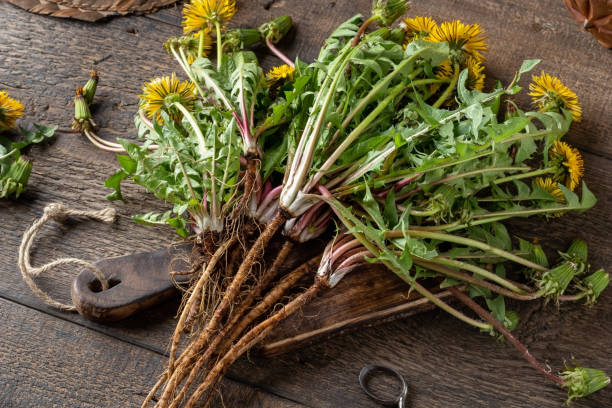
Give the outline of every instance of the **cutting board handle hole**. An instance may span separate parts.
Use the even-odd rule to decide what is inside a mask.
[[[96,279],[89,283],[89,288],[92,292],[97,293],[102,291],[102,286],[101,282],[97,279]],[[110,278],[109,281],[109,289],[121,283],[121,280],[116,278]]]

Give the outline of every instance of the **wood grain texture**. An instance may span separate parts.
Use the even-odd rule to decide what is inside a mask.
[[[0,359],[2,366],[0,373],[0,406],[5,408],[44,407],[77,407],[81,408],[118,407],[140,407],[147,390],[155,383],[165,358],[161,355],[111,338],[63,320],[58,319],[0,298]],[[226,406],[236,407],[241,406],[268,408],[274,407],[298,408],[302,405],[263,393],[252,387],[225,379],[222,388]],[[222,406],[221,400],[217,397],[216,406]]]
[[[376,407],[359,389],[357,375],[365,363],[388,363],[399,369],[410,383],[410,407],[560,407],[565,394],[544,380],[520,359],[514,350],[438,311],[367,329],[363,329],[273,360],[252,356],[243,359],[231,370],[230,377],[310,407]],[[610,202],[612,198],[611,165],[612,89],[609,70],[612,55],[578,29],[560,1],[414,1],[412,15],[428,14],[438,19],[461,18],[465,23],[480,22],[489,33],[488,74],[507,82],[523,58],[543,58],[542,67],[556,74],[579,95],[585,111],[583,122],[573,127],[567,139],[585,152],[586,181],[601,201],[587,214],[566,216],[548,223],[534,218],[514,223],[511,230],[528,238],[536,236],[552,251],[564,248],[577,234],[589,242],[593,266],[610,267]],[[169,8],[148,17],[122,17],[93,25],[32,15],[0,2],[0,21],[11,23],[0,26],[0,86],[25,103],[27,119],[68,127],[72,113],[71,99],[75,86],[86,81],[88,67],[95,62],[102,75],[94,110],[103,138],[134,137],[132,120],[142,82],[153,76],[180,70],[160,47],[167,36],[179,34],[179,9]],[[78,316],[51,311],[33,296],[18,274],[15,252],[23,232],[49,201],[60,201],[76,207],[97,209],[105,207],[103,181],[117,167],[112,154],[101,153],[74,134],[60,134],[52,143],[31,150],[34,166],[29,192],[17,201],[0,201],[0,297],[28,306],[31,317],[11,326],[0,335],[23,343],[28,338],[51,337],[59,324],[72,329],[67,336],[82,336],[129,346],[112,348],[127,357],[133,348],[154,357],[166,351],[177,303],[167,303],[109,327],[89,322]],[[517,305],[523,321],[517,333],[537,357],[548,362],[554,370],[562,369],[562,361],[574,356],[583,364],[611,371],[612,294],[608,290],[593,310],[574,305],[540,307],[540,303]],[[56,256],[75,255],[90,260],[153,249],[169,244],[173,238],[168,230],[138,226],[129,219],[129,215],[165,208],[153,199],[142,200],[142,189],[130,186],[126,190],[127,203],[114,203],[119,213],[119,223],[110,227],[88,222],[45,226],[32,259],[35,265]],[[293,15],[297,29],[280,45],[287,53],[312,60],[325,36],[340,22],[357,12],[367,13],[370,0],[342,1],[259,0],[239,3],[235,26],[257,25],[269,17],[287,13]],[[40,277],[39,283],[58,297],[68,300],[70,282],[76,271],[62,269],[57,275]],[[70,380],[58,374],[55,387],[42,388],[36,398],[53,398],[100,384]],[[607,407],[612,399],[611,389],[575,403],[573,407]],[[81,357],[77,347],[63,347],[63,355],[46,355],[46,362],[60,366],[67,360],[78,362]],[[161,369],[161,358],[148,357],[146,373],[155,376]],[[25,365],[12,372],[18,377],[30,374]],[[279,62],[267,55],[262,62],[268,67]],[[229,390],[225,394],[229,399],[240,393]],[[149,383],[142,383],[140,392],[146,393]],[[36,327],[35,319],[47,319]],[[258,406],[236,402],[234,406]],[[67,406],[82,406],[76,401]]]

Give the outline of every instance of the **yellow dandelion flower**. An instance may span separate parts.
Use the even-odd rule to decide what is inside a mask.
[[[169,115],[171,119],[177,121],[181,119],[181,113],[173,104],[176,102],[180,103],[189,110],[193,109],[195,97],[194,94],[194,84],[188,81],[179,81],[174,72],[170,76],[158,77],[143,85],[143,94],[139,95],[141,99],[141,108],[149,118],[155,118],[160,124],[164,122],[161,116],[162,109]]]
[[[0,91],[0,131],[11,129],[15,125],[15,120],[23,115],[24,106],[17,100],[10,97],[6,91]]]
[[[542,71],[541,75],[532,77],[533,81],[529,86],[530,91],[529,95],[531,96],[534,103],[542,110],[559,110],[562,108],[568,110],[571,114],[574,121],[578,122],[581,120],[582,110],[578,100],[577,95],[566,86],[557,78],[550,75]]]
[[[434,67],[434,72],[437,78],[444,79],[448,79],[452,78],[453,74],[453,68],[451,63],[449,59],[446,59],[435,68]]]
[[[560,141],[556,141],[550,151],[551,164],[558,169],[558,171],[554,178],[558,181],[564,183],[567,188],[573,191],[578,185],[584,173],[584,163],[580,153],[577,149],[570,146],[564,142]]]
[[[450,60],[446,59],[436,67],[435,67],[433,71],[437,78],[442,79],[450,80],[453,75],[453,67],[451,64]],[[439,90],[441,86],[441,83],[434,83],[429,86],[430,93],[433,94]]]
[[[564,201],[564,196],[556,181],[555,181],[550,177],[543,178],[539,177],[535,179],[536,185],[553,196],[559,201]]]
[[[485,60],[481,52],[487,51],[486,38],[484,35],[484,30],[477,24],[466,25],[457,20],[450,22],[444,22],[435,28],[429,36],[429,40],[433,42],[447,42],[451,50],[451,56],[456,62],[461,62],[467,57],[472,57],[481,63]]]
[[[437,27],[436,21],[429,17],[421,17],[409,18],[404,19],[400,25],[406,32],[405,36],[404,47],[411,42],[417,40],[427,40],[429,36]]]
[[[467,87],[472,90],[482,91],[484,84],[485,75],[483,71],[484,67],[477,59],[473,58],[467,58],[467,64],[468,74]]]
[[[566,203],[563,193],[559,187],[557,182],[550,177],[543,178],[539,177],[535,179],[536,185],[553,196],[557,202],[562,203]],[[563,215],[563,212],[557,212],[552,214],[555,217],[559,217]],[[534,241],[534,244],[538,243]]]
[[[266,77],[268,84],[273,84],[280,81],[288,79],[291,80],[293,79],[293,74],[295,70],[294,67],[284,64],[280,66],[274,67],[266,74]]]
[[[461,66],[461,70],[467,67],[468,71],[468,77],[466,85],[468,89],[481,91],[484,86],[484,80],[485,76],[483,72],[484,68],[476,59],[470,57],[465,60],[465,66]],[[433,70],[437,78],[450,80],[453,76],[454,70],[450,60],[448,58]],[[432,84],[430,88],[431,92],[434,93],[440,88],[440,84]]]
[[[183,19],[182,23],[184,32],[186,34],[203,29],[205,27],[212,29],[217,22],[222,28],[231,19],[236,12],[236,5],[235,0],[192,0],[190,3],[186,4],[183,10]]]

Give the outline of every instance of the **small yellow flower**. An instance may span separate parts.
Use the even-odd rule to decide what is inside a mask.
[[[451,57],[458,62],[462,63],[465,58],[470,57],[475,58],[479,63],[485,60],[481,52],[487,51],[486,38],[484,35],[484,30],[477,24],[466,25],[457,20],[450,22],[444,22],[439,26],[437,26],[429,36],[429,40],[433,42],[447,42],[451,50]]]
[[[141,108],[149,118],[155,118],[161,125],[163,122],[161,115],[162,110],[166,111],[172,120],[177,121],[181,120],[181,112],[173,105],[176,101],[189,110],[193,109],[195,97],[194,94],[194,85],[189,81],[179,81],[174,72],[170,76],[158,77],[143,85],[143,94],[139,95],[141,99]]]
[[[266,78],[269,85],[273,84],[286,79],[292,80],[295,69],[287,64],[284,64],[280,66],[274,67],[266,74]]]
[[[429,17],[424,17],[421,16],[413,18],[405,18],[400,25],[406,32],[405,36],[404,47],[408,44],[416,40],[428,40],[430,35],[437,27],[436,21]]]
[[[11,129],[15,125],[15,120],[23,115],[24,106],[17,100],[10,97],[6,91],[0,91],[0,131]]]
[[[542,70],[541,76],[532,76],[533,81],[529,86],[530,91],[529,95],[531,96],[534,103],[542,110],[560,110],[562,107],[570,112],[574,121],[578,122],[581,120],[582,110],[578,100],[577,95],[566,86],[557,78],[549,75]]]
[[[186,4],[183,10],[183,19],[182,23],[184,32],[186,34],[203,29],[205,26],[212,30],[217,22],[222,28],[231,19],[236,12],[236,5],[235,0],[192,0],[190,3]]]
[[[573,191],[578,185],[584,173],[584,163],[580,153],[577,149],[570,146],[564,142],[560,141],[556,141],[550,151],[551,164],[557,168],[559,173],[555,174],[555,179],[560,182],[564,183],[567,188]]]

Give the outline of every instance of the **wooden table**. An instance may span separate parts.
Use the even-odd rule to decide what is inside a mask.
[[[49,202],[62,202],[82,209],[106,207],[104,180],[117,166],[113,155],[100,152],[79,136],[63,133],[50,144],[31,150],[34,165],[29,191],[18,200],[0,200],[0,407],[137,407],[162,370],[177,304],[171,302],[114,325],[98,325],[73,314],[51,310],[35,297],[22,280],[16,265],[16,253],[23,231]],[[538,374],[509,346],[478,332],[440,311],[350,333],[321,344],[270,360],[257,357],[241,358],[224,381],[222,390],[225,407],[375,407],[359,388],[356,375],[364,364],[374,362],[390,364],[403,373],[410,385],[410,407],[560,407],[565,394]],[[587,240],[593,266],[610,267],[610,215],[612,156],[612,52],[599,46],[589,35],[580,31],[560,1],[494,0],[443,1],[414,0],[412,15],[430,15],[439,20],[459,18],[466,23],[480,22],[490,37],[486,75],[507,82],[524,58],[542,58],[541,68],[557,75],[578,94],[584,109],[584,120],[573,127],[567,139],[584,153],[587,182],[601,201],[589,214],[571,214],[547,223],[539,218],[513,223],[512,233],[528,238],[538,237],[550,250],[563,249],[575,235]],[[141,85],[152,76],[181,71],[160,46],[166,38],[180,33],[180,9],[170,8],[149,16],[120,17],[95,25],[34,15],[0,2],[0,87],[25,103],[26,119],[69,127],[75,86],[84,82],[92,62],[102,72],[94,109],[102,138],[134,137],[133,118]],[[591,310],[580,305],[545,306],[539,302],[517,306],[523,320],[516,333],[538,358],[549,363],[554,371],[562,368],[563,359],[574,357],[583,364],[612,371],[612,290],[608,290]],[[120,221],[111,227],[87,221],[44,229],[34,254],[35,265],[56,256],[74,255],[91,260],[161,247],[174,239],[169,230],[144,227],[131,222],[129,215],[164,208],[153,199],[144,199],[142,188],[126,187],[127,203],[114,203]],[[370,0],[337,1],[317,0],[241,0],[233,25],[253,25],[283,13],[293,15],[298,30],[280,45],[289,55],[312,61],[320,44],[337,24],[357,12],[368,13]],[[67,269],[38,279],[42,287],[68,301],[69,285],[75,271]],[[577,407],[611,407],[611,387],[573,405]],[[263,60],[267,68],[278,62],[266,55]]]

